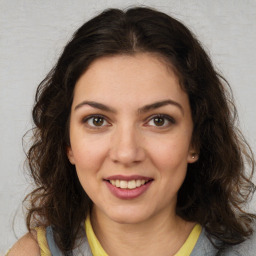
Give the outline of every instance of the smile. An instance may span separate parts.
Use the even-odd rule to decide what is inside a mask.
[[[104,179],[106,185],[110,192],[116,197],[120,199],[126,199],[124,200],[134,199],[140,196],[146,192],[149,188],[154,180],[150,177],[143,176],[137,175],[128,176],[118,175],[113,175],[115,176],[111,176]]]
[[[124,180],[110,180],[109,182],[114,186],[118,188],[127,189],[134,189],[140,187],[146,183],[146,180],[132,180],[128,181]]]

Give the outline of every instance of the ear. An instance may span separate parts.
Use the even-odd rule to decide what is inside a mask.
[[[71,146],[68,146],[67,149],[67,156],[70,162],[70,163],[74,165],[75,163],[73,152]]]
[[[193,148],[191,148],[188,153],[188,155],[187,162],[190,163],[195,163],[199,158],[199,153]]]

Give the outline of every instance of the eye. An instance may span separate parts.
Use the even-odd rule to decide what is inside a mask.
[[[83,119],[83,123],[86,123],[86,125],[92,128],[98,128],[107,126],[111,125],[109,123],[104,116],[98,115],[92,115],[94,116],[90,116]]]
[[[175,124],[175,120],[170,116],[169,115],[157,114],[159,115],[155,115],[151,117],[147,123],[148,126],[152,126],[159,127],[163,128],[168,127],[172,124]]]

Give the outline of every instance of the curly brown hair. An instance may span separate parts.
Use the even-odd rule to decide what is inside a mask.
[[[254,161],[252,152],[241,133],[237,128],[237,112],[233,103],[231,91],[225,79],[216,72],[207,54],[193,34],[181,23],[175,19],[161,12],[147,8],[132,8],[125,11],[117,9],[109,9],[84,24],[76,31],[71,40],[66,46],[56,65],[38,87],[33,110],[33,118],[35,126],[33,130],[33,143],[27,154],[30,172],[36,185],[36,189],[26,197],[25,201],[28,205],[27,226],[30,231],[36,225],[52,226],[54,230],[55,240],[63,252],[71,250],[75,245],[75,241],[79,233],[80,226],[90,208],[92,203],[80,184],[74,167],[67,158],[67,148],[69,144],[69,119],[74,87],[80,77],[96,59],[105,56],[112,56],[122,54],[133,55],[139,52],[147,52],[157,54],[164,58],[174,69],[179,78],[180,84],[189,97],[194,127],[192,140],[200,155],[199,159],[196,163],[188,165],[187,175],[183,184],[178,193],[177,214],[186,220],[200,223],[207,231],[209,235],[215,242],[215,246],[219,248],[240,243],[249,237],[252,232],[251,222],[255,219],[255,215],[247,213],[243,207],[249,200],[254,191],[254,185],[251,181],[254,169]],[[245,171],[246,166],[249,172]]]

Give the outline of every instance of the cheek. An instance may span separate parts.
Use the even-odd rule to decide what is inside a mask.
[[[180,166],[186,167],[187,163],[187,159],[189,147],[189,143],[185,140],[178,137],[172,137],[170,138],[166,138],[162,140],[151,141],[150,145],[148,145],[149,153],[153,162],[157,165],[160,166],[165,169],[172,168],[177,168]]]
[[[76,167],[79,168],[83,169],[85,172],[85,169],[90,170],[97,170],[99,166],[100,166],[106,155],[107,150],[104,146],[104,144],[100,143],[91,142],[86,140],[87,141],[81,141],[79,144],[72,148]]]
[[[171,196],[176,195],[182,184],[183,183],[187,173],[187,148],[181,147],[180,148],[180,144],[174,143],[165,143],[160,147],[153,152],[152,160],[154,164],[158,171],[158,174],[160,178],[163,191]]]

